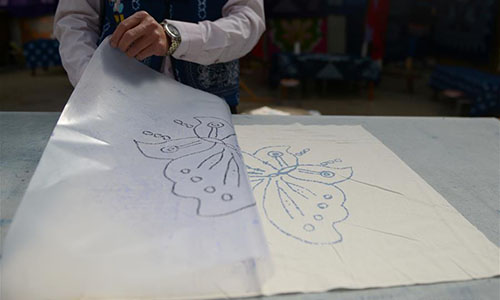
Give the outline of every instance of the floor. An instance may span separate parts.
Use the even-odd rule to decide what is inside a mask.
[[[311,111],[316,111],[324,115],[362,115],[415,116],[447,116],[456,114],[455,109],[452,105],[438,101],[432,100],[432,92],[427,85],[427,76],[423,76],[415,81],[415,93],[408,93],[405,78],[384,75],[380,84],[375,88],[374,100],[369,100],[367,89],[363,87],[348,87],[343,83],[330,82],[319,86],[309,83],[306,95],[302,95],[299,89],[292,89],[287,92],[287,96],[283,97],[279,89],[270,89],[260,75],[246,72],[242,74],[242,79],[256,97],[252,97],[244,91],[241,92],[241,100],[239,111],[244,112],[264,106],[287,110],[287,108],[300,108],[292,111],[300,113]],[[62,68],[52,68],[47,71],[38,70],[35,76],[31,75],[31,71],[15,69],[0,71],[0,110],[9,111],[61,111],[70,95],[73,89]]]

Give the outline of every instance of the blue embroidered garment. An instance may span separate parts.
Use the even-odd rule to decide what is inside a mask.
[[[222,17],[222,9],[228,0],[168,0],[164,1],[146,0],[105,0],[103,20],[101,25],[102,27],[102,32],[99,43],[107,36],[113,33],[119,23],[129,16],[140,10],[146,10],[156,21],[160,22],[165,18],[173,20],[195,23],[206,20],[210,21],[214,21]],[[216,95],[224,99],[231,106],[236,106],[239,101],[239,61],[237,60],[225,63],[219,63],[206,66],[173,58],[171,56],[172,66],[175,78],[182,83],[190,86]],[[164,57],[153,56],[142,62],[156,70],[160,71]]]
[[[175,73],[176,79],[183,83],[193,87],[216,95],[224,99],[231,106],[237,105],[239,100],[239,61],[237,60],[225,63],[220,63],[207,66],[202,65],[172,58],[172,63]],[[169,19],[195,23],[206,20],[210,21],[214,21],[222,17],[222,9],[228,0],[169,0]]]

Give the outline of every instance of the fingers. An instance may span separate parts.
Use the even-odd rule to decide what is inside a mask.
[[[167,46],[165,41],[159,41],[157,34],[151,34],[142,37],[135,43],[130,47],[127,53],[130,57],[134,57],[139,60],[143,60],[149,57],[154,55],[159,56],[163,56],[166,52]]]
[[[153,44],[154,40],[154,38],[153,37],[149,35],[149,36],[144,35],[134,41],[134,43],[127,49],[126,54],[130,57],[135,57],[142,51],[152,44]]]
[[[138,54],[134,57],[139,60],[143,60],[153,55],[155,55],[155,50],[157,49],[151,45],[144,49]]]
[[[166,54],[168,47],[168,41],[162,26],[152,17],[147,13],[143,11],[139,11],[130,17],[121,22],[113,34],[110,40],[111,46],[118,48],[129,56],[142,60],[150,56],[155,55],[161,56]]]
[[[123,34],[121,39],[118,44],[117,48],[124,52],[127,52],[130,47],[131,47],[133,43],[140,40],[144,35],[145,33],[144,27],[141,23],[135,27],[131,29],[130,29]]]
[[[127,32],[141,23],[144,19],[148,17],[149,15],[147,12],[143,11],[139,11],[134,14],[120,23],[114,32],[110,39],[111,46],[116,47],[120,45],[122,39],[126,32]],[[127,39],[130,39],[134,37],[128,36]]]

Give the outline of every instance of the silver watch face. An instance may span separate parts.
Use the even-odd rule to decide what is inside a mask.
[[[170,24],[167,24],[167,28],[170,33],[171,33],[173,37],[177,38],[180,37],[180,34],[177,28],[174,26]]]

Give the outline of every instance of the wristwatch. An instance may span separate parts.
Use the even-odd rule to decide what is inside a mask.
[[[176,50],[179,46],[181,42],[181,38],[179,30],[173,25],[167,22],[169,21],[166,20],[162,20],[161,24],[166,34],[170,39],[170,46],[166,53],[166,56],[172,55]]]

